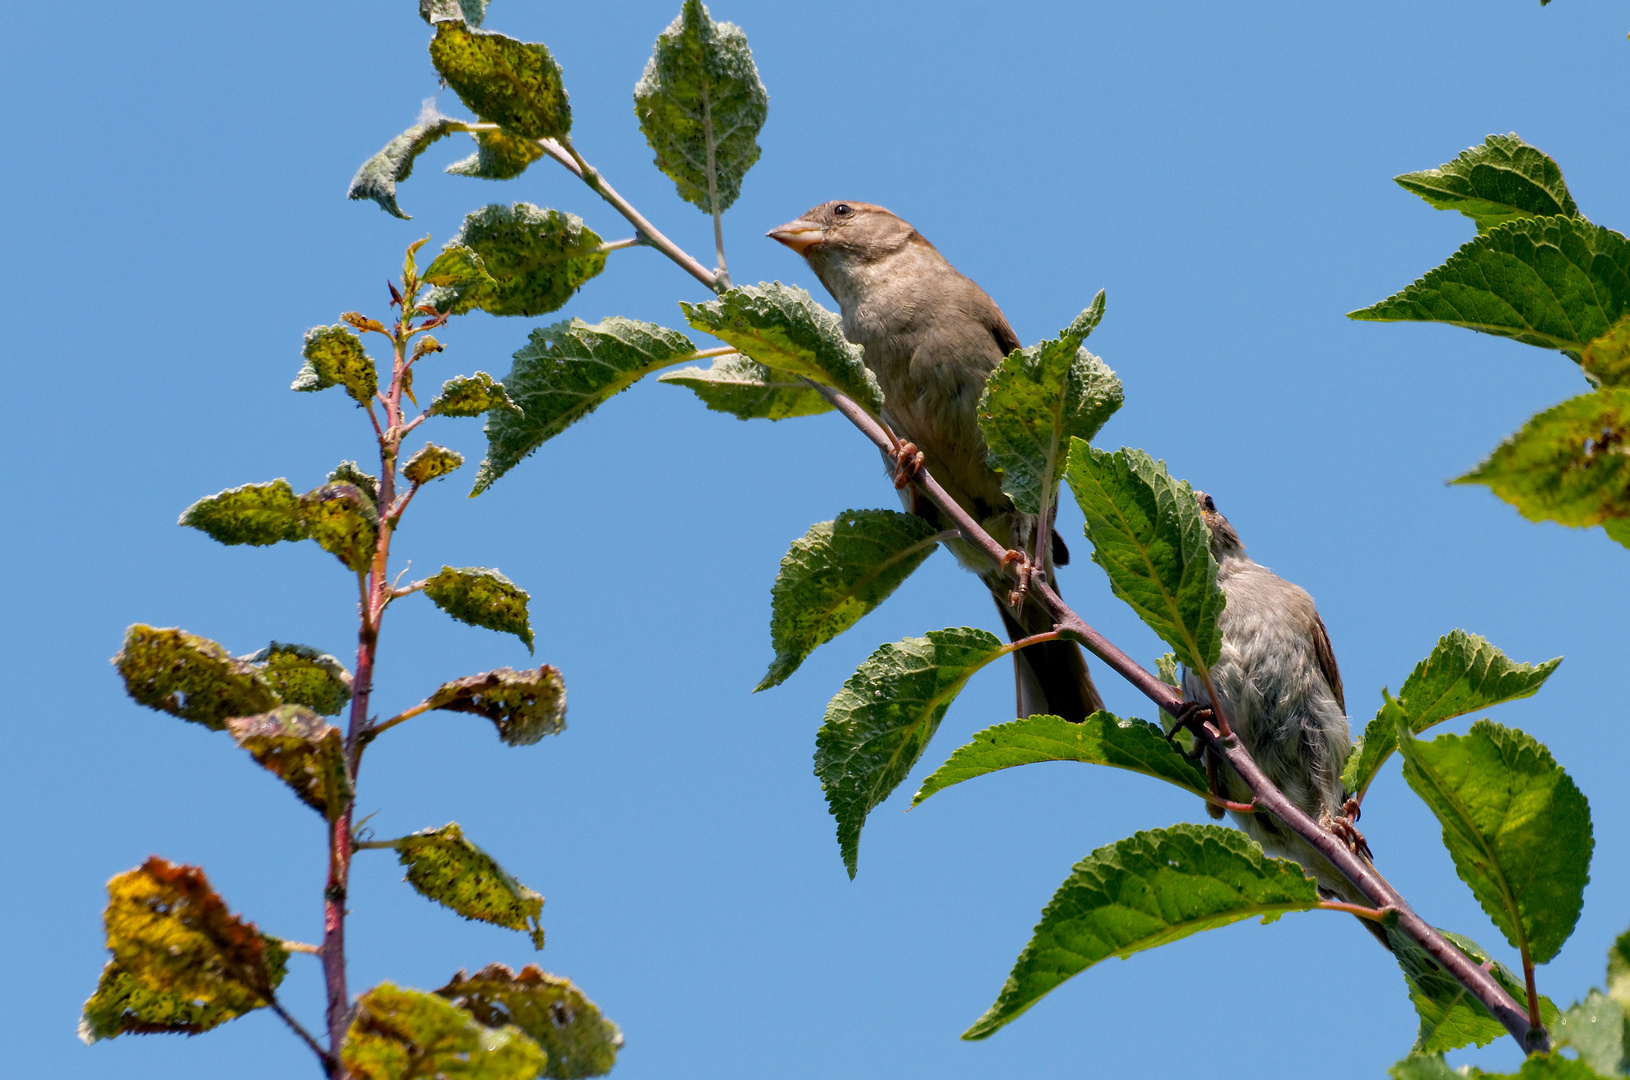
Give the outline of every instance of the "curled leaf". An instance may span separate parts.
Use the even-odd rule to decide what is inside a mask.
[[[138,703],[220,731],[228,719],[268,711],[281,703],[266,676],[252,664],[232,657],[219,643],[175,628],[155,628],[137,623],[128,629],[122,650],[112,659],[130,696]]]
[[[502,742],[512,746],[531,745],[547,735],[557,734],[565,729],[566,696],[562,675],[553,665],[543,665],[535,670],[517,672],[507,667],[445,683],[428,699],[430,708],[470,713],[486,717],[494,722]]]
[[[471,977],[462,971],[436,993],[463,1008],[479,1022],[490,1027],[514,1025],[540,1044],[548,1053],[548,1064],[541,1075],[556,1080],[574,1080],[607,1074],[615,1064],[617,1052],[624,1044],[620,1030],[568,979],[550,974],[531,964],[516,973],[503,964],[491,964]]]
[[[528,933],[536,950],[544,946],[544,932],[539,921],[545,898],[515,880],[494,859],[465,838],[456,822],[415,833],[395,842],[400,863],[407,868],[406,880],[420,893],[471,920],[483,921]]]

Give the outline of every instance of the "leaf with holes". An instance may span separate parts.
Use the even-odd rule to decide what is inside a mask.
[[[349,185],[347,196],[351,200],[372,199],[386,212],[406,221],[412,217],[401,210],[396,199],[396,185],[409,177],[416,158],[434,142],[454,132],[468,130],[464,123],[444,117],[436,116],[414,125],[390,141],[384,148],[361,165]],[[322,387],[302,387],[297,384],[295,389],[318,389]]]
[[[159,1033],[200,1034],[242,1014],[227,1005],[201,1003],[170,992],[150,989],[115,961],[109,961],[104,968],[92,997],[85,1002],[78,1031],[79,1037],[87,1044],[122,1035]]]
[[[431,415],[466,417],[482,415],[494,409],[520,413],[520,408],[512,401],[503,385],[485,372],[477,371],[474,376],[458,376],[445,382],[439,395],[431,402],[428,411]]]
[[[144,988],[238,1015],[269,1004],[285,973],[287,953],[278,940],[261,934],[254,925],[231,914],[199,868],[174,864],[152,855],[142,866],[114,877],[108,884],[109,902],[104,915],[108,946],[118,967],[129,974]]]
[[[680,15],[658,36],[652,54],[634,91],[635,109],[642,132],[655,155],[654,164],[675,182],[680,196],[706,213],[727,210],[738,197],[743,176],[761,156],[756,137],[767,116],[768,93],[761,81],[743,30],[731,23],[716,23],[700,0],[684,0]]]
[[[298,500],[287,481],[280,478],[268,483],[242,485],[199,500],[187,508],[179,518],[178,524],[200,530],[221,544],[264,546],[280,542],[302,540],[306,534],[299,516]]]
[[[240,659],[256,666],[283,703],[306,706],[320,715],[336,716],[351,698],[352,678],[349,672],[335,657],[308,646],[272,641],[269,646]]]
[[[226,726],[237,742],[263,767],[286,783],[302,801],[332,821],[338,816],[354,793],[347,763],[343,736],[340,729],[323,721],[318,714],[301,705],[284,705],[265,713],[228,720]]]
[[[479,131],[472,134],[477,144],[477,152],[448,166],[445,170],[449,174],[496,180],[508,180],[520,175],[533,162],[543,156],[544,152],[536,140],[513,135],[500,131]]]
[[[1418,734],[1445,720],[1534,695],[1560,663],[1561,656],[1537,665],[1515,663],[1483,637],[1457,629],[1439,639],[1432,652],[1415,667],[1395,699],[1385,693],[1384,706],[1370,722],[1347,764],[1343,776],[1344,787],[1362,797],[1379,769],[1397,746],[1396,732],[1399,721]]]
[[[497,570],[481,567],[456,568],[446,566],[426,582],[425,594],[440,608],[456,619],[468,624],[516,635],[532,651],[534,638],[528,619],[529,595]]]
[[[888,510],[847,511],[835,520],[816,524],[784,555],[772,593],[771,641],[776,656],[755,692],[778,685],[793,673],[815,648],[845,631],[889,597],[895,590],[938,546],[934,528],[916,516]]]
[[[772,369],[737,352],[718,357],[707,369],[694,366],[661,375],[658,381],[690,388],[709,410],[728,413],[744,420],[761,418],[775,420],[818,414],[831,411],[833,407],[801,377]]]
[[[1475,237],[1445,262],[1397,294],[1366,309],[1349,313],[1349,318],[1366,321],[1434,321],[1459,326],[1577,355],[1588,343],[1606,334],[1630,309],[1630,242],[1622,235],[1579,218],[1557,216],[1509,221]]]
[[[112,659],[130,697],[140,704],[219,731],[230,718],[267,711],[281,704],[271,683],[255,665],[232,657],[219,643],[175,628],[155,628],[137,623],[128,628],[122,650]]]
[[[313,392],[337,385],[343,385],[347,392],[359,405],[366,406],[374,397],[378,388],[377,372],[374,362],[366,353],[359,338],[344,325],[318,326],[306,331],[302,353],[304,364],[290,388],[296,391]]]
[[[859,667],[830,702],[817,737],[815,771],[822,784],[830,812],[836,820],[841,853],[851,878],[856,874],[860,832],[871,809],[882,803],[909,773],[926,748],[948,708],[969,678],[979,669],[1011,650],[987,630],[955,627],[881,646]]]
[[[600,249],[602,240],[575,215],[519,202],[510,205],[492,204],[467,214],[459,231],[425,271],[426,280],[439,284],[427,301],[439,311],[462,314],[479,308],[495,315],[538,315],[556,310],[568,302],[583,284],[604,270],[606,255]],[[479,264],[470,258],[469,251],[479,256]]]
[[[535,965],[528,965],[518,974],[502,964],[492,964],[470,977],[463,970],[435,993],[450,1000],[489,1028],[513,1025],[535,1040],[548,1054],[548,1064],[541,1075],[555,1080],[568,1080],[605,1075],[611,1070],[624,1040],[617,1026],[603,1017],[599,1008],[568,979],[544,972]]]
[[[1439,210],[1457,210],[1474,221],[1480,233],[1511,220],[1552,215],[1579,217],[1578,210],[1555,161],[1514,134],[1488,136],[1482,144],[1462,152],[1456,159],[1434,169],[1400,175],[1394,181]]]
[[[428,442],[424,447],[409,457],[402,467],[404,476],[414,485],[420,485],[445,476],[461,467],[464,460],[463,455],[444,447]]]
[[[379,495],[379,485],[378,478],[362,470],[355,461],[345,460],[327,475],[326,480],[330,483],[345,483],[353,485],[363,492],[371,503],[377,508]]]
[[[537,670],[516,671],[507,667],[445,683],[427,700],[428,708],[469,713],[486,717],[494,722],[502,742],[510,746],[532,745],[546,736],[560,733],[565,727],[566,697],[562,675],[553,665],[542,665]]]
[[[1219,655],[1222,638],[1216,624],[1226,599],[1216,581],[1217,567],[1209,549],[1209,531],[1201,518],[1191,485],[1171,479],[1164,465],[1140,450],[1099,451],[1080,439],[1072,439],[1066,477],[1084,514],[1086,535],[1094,546],[1093,560],[1107,572],[1114,593],[1129,604],[1145,623],[1172,647],[1179,661],[1204,677]]]
[[[1022,512],[1040,514],[1043,498],[1051,508],[1072,438],[1090,440],[1125,400],[1120,382],[1104,362],[1080,346],[1104,315],[1104,293],[1100,290],[1092,304],[1058,337],[1011,353],[991,372],[978,406],[978,420],[991,467],[1002,473],[1002,487]]]
[[[914,807],[944,788],[981,775],[1021,765],[1050,761],[1068,761],[1113,766],[1164,780],[1205,798],[1209,790],[1204,770],[1172,746],[1158,726],[1138,719],[1122,719],[1102,709],[1076,724],[1056,716],[1037,715],[990,727],[978,733],[925,780],[911,802]]]
[[[368,570],[376,552],[378,541],[379,515],[374,500],[354,484],[330,482],[299,497],[299,515],[307,535],[354,573],[362,573]]]
[[[401,988],[386,981],[358,997],[340,1054],[341,1065],[355,1080],[411,1080],[417,1078],[444,1080],[533,1080],[546,1065],[545,1053],[534,1041],[514,1027],[489,1028],[476,1022],[469,1013],[432,994]]]
[[[479,494],[537,448],[649,373],[691,357],[696,348],[684,334],[657,325],[613,316],[591,326],[576,318],[533,330],[527,345],[514,354],[514,366],[502,383],[520,411],[490,411],[484,430],[489,442],[488,453],[479,470],[472,494]]]
[[[1429,742],[1418,739],[1402,724],[1397,727],[1406,780],[1438,818],[1457,872],[1510,944],[1542,964],[1553,958],[1571,934],[1580,912],[1594,843],[1588,805],[1583,795],[1540,742],[1523,733],[1480,719],[1465,737],[1447,733]]]
[[[482,921],[527,933],[536,949],[544,947],[544,932],[539,921],[545,898],[512,878],[494,859],[465,838],[456,822],[415,833],[394,842],[401,865],[407,868],[406,880],[421,894],[453,910],[467,919]]]
[[[773,371],[803,377],[843,393],[875,414],[882,409],[882,393],[877,381],[861,360],[862,350],[844,339],[840,317],[817,303],[805,290],[777,282],[731,288],[714,301],[698,304],[680,303],[689,325],[714,336]]]
[[[1044,910],[1030,942],[1022,951],[995,1004],[961,1037],[972,1040],[985,1038],[1013,1020],[1068,978],[1110,957],[1122,958],[1203,931],[1254,917],[1270,921],[1287,912],[1315,909],[1320,902],[1315,884],[1294,861],[1267,857],[1258,845],[1239,832],[1219,826],[1189,824],[1142,832],[1096,850],[1078,863]]]
[[[1607,388],[1567,400],[1533,417],[1474,470],[1452,482],[1460,484],[1484,484],[1531,521],[1554,521],[1574,528],[1622,522],[1630,516],[1630,456],[1625,452],[1630,433],[1630,388]]]
[[[544,44],[522,42],[498,33],[475,30],[458,20],[439,21],[429,50],[435,68],[470,110],[484,121],[496,123],[511,134],[534,139],[563,137],[569,133],[572,117],[561,69]]]

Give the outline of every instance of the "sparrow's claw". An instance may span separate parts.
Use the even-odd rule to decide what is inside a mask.
[[[923,453],[912,442],[901,440],[890,453],[895,466],[895,487],[902,490],[911,484],[923,467],[925,458]]]
[[[1342,840],[1354,854],[1358,854],[1367,859],[1372,859],[1372,854],[1363,835],[1356,827],[1348,815],[1331,819],[1329,829],[1337,838]]]
[[[1008,593],[1008,606],[1016,612],[1023,608],[1027,596],[1034,569],[1028,558],[1023,552],[1009,549],[1003,555],[998,568],[1004,572],[1010,565],[1017,564],[1018,569],[1016,573],[1017,583],[1015,588]]]
[[[1343,812],[1350,822],[1356,823],[1360,819],[1361,811],[1360,804],[1357,798],[1349,797],[1345,802],[1343,808]]]
[[[1189,760],[1198,760],[1204,753],[1204,745],[1197,741],[1192,751],[1184,751],[1175,740],[1178,732],[1205,722],[1210,716],[1210,710],[1195,701],[1185,701],[1172,714],[1174,722],[1170,731],[1164,736],[1170,745]]]

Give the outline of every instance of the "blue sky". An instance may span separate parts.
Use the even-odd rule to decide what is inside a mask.
[[[1560,355],[1445,327],[1360,325],[1343,318],[1435,266],[1474,231],[1391,184],[1393,174],[1436,165],[1491,132],[1515,131],[1559,160],[1582,212],[1604,226],[1630,228],[1630,49],[1623,6],[1597,0],[1363,4],[720,3],[712,14],[744,26],[772,98],[761,158],[725,222],[733,278],[820,285],[763,231],[830,197],[876,201],[903,215],[996,298],[1025,342],[1053,335],[1104,287],[1108,314],[1090,344],[1123,378],[1128,401],[1098,443],[1143,447],[1216,497],[1257,559],[1314,593],[1334,641],[1357,725],[1450,628],[1482,633],[1517,660],[1567,659],[1541,695],[1492,714],[1543,739],[1593,802],[1597,850],[1579,929],[1539,985],[1564,1006],[1601,979],[1605,946],[1630,923],[1630,832],[1622,812],[1624,621],[1630,554],[1595,532],[1528,523],[1481,488],[1445,487],[1533,413],[1585,388]],[[984,1044],[956,1040],[993,999],[1042,907],[1077,858],[1136,830],[1203,818],[1198,802],[1137,776],[1062,764],[1013,770],[950,790],[905,816],[916,782],[974,731],[1011,717],[1006,669],[973,680],[913,776],[866,826],[856,881],[846,878],[810,759],[825,702],[876,644],[952,625],[998,626],[981,586],[939,553],[881,608],[772,692],[750,694],[768,661],[768,591],[788,542],[845,509],[895,504],[872,449],[836,416],[743,424],[653,380],[612,401],[472,501],[465,473],[422,494],[395,546],[416,567],[495,565],[531,592],[539,658],[564,670],[571,703],[567,733],[526,750],[503,748],[481,720],[431,713],[389,733],[365,759],[360,808],[384,837],[452,821],[547,898],[545,968],[574,978],[626,1031],[618,1077],[1381,1075],[1414,1038],[1399,971],[1347,918],[1313,914],[1227,928],[1083,973]],[[522,200],[579,213],[608,240],[631,232],[593,193],[545,161],[506,185],[441,175],[468,147],[439,143],[398,193],[412,223],[342,198],[351,173],[438,93],[414,4],[141,6],[67,1],[7,16],[13,130],[0,166],[13,298],[3,362],[14,390],[4,484],[6,779],[0,1025],[15,1069],[60,1078],[314,1075],[311,1057],[264,1011],[198,1038],[141,1037],[82,1047],[73,1028],[102,963],[103,882],[152,853],[204,866],[231,906],[282,937],[318,938],[323,855],[320,821],[222,737],[133,705],[107,665],[127,624],[179,625],[247,653],[276,637],[352,653],[354,593],[346,572],[312,545],[227,549],[173,523],[182,507],[224,487],[286,475],[299,491],[373,445],[365,420],[341,396],[289,394],[303,330],[353,308],[381,314],[405,244],[430,232],[439,246],[478,205]],[[487,26],[551,46],[566,70],[579,150],[673,239],[705,256],[712,227],[650,164],[629,95],[676,2],[555,6],[495,0]],[[522,935],[461,921],[410,891],[388,853],[363,853],[353,871],[351,981],[438,987],[458,968],[534,959]],[[427,378],[506,369],[532,324],[620,314],[679,326],[677,303],[706,293],[653,251],[624,251],[556,317],[456,319]],[[1392,765],[1370,793],[1363,822],[1379,866],[1426,917],[1516,961],[1455,875],[1432,820]],[[376,699],[385,716],[450,678],[531,660],[515,640],[450,622],[426,603],[401,603],[387,623]],[[1147,663],[1164,649],[1113,596],[1078,539],[1063,591],[1090,621]],[[310,1025],[321,1015],[316,964],[296,956],[283,998]],[[479,460],[480,422],[450,420],[429,434]],[[1103,673],[1110,708],[1147,718],[1147,703]],[[1514,1067],[1509,1042],[1452,1059]]]

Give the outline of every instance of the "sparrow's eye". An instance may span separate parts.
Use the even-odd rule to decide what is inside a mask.
[[[833,208],[833,213],[837,216],[847,216],[852,213],[852,209],[848,204],[840,203]]]
[[[1203,508],[1207,512],[1216,512],[1214,500],[1210,495],[1205,495],[1202,501]]]

